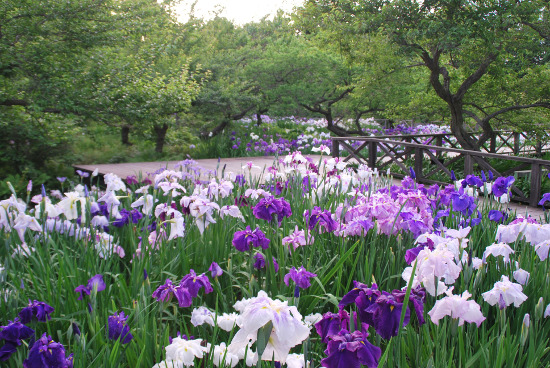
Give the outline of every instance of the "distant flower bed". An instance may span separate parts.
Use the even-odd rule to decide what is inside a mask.
[[[62,190],[46,191],[25,200],[14,196],[0,201],[0,360],[6,367],[243,367],[247,366],[328,367],[379,367],[432,366],[478,366],[501,359],[517,365],[548,366],[547,344],[550,292],[547,287],[550,225],[511,213],[505,207],[513,179],[470,175],[447,186],[417,184],[414,171],[397,186],[389,178],[362,165],[353,169],[344,162],[326,156],[327,146],[312,147],[323,156],[318,162],[296,150],[278,159],[260,175],[251,175],[257,169],[252,161],[243,165],[241,172],[229,173],[204,172],[193,159],[180,162],[176,171],[159,170],[143,180],[106,175],[104,190],[60,178]]]
[[[257,126],[257,120],[248,117],[235,122],[232,127],[228,129],[212,144],[226,148],[219,155],[224,157],[231,156],[285,155],[298,149],[305,154],[314,153],[313,148],[321,145],[330,148],[332,144],[330,139],[331,134],[326,128],[326,121],[322,119],[287,117],[272,118],[266,115],[261,115],[261,124]],[[360,123],[366,136],[436,134],[448,132],[448,128],[431,124],[425,125],[408,126],[403,124],[397,125],[393,128],[384,129],[373,119],[362,119]],[[354,129],[349,122],[344,122],[343,125],[350,129]],[[198,147],[193,144],[192,152]],[[361,144],[354,141],[353,146]],[[213,151],[210,145],[208,151]]]

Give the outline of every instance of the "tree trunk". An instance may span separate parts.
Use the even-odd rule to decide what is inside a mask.
[[[224,118],[221,123],[217,126],[209,133],[208,137],[213,137],[221,133],[229,123],[230,122],[230,118]]]
[[[464,127],[463,105],[461,100],[452,99],[448,104],[451,114],[451,131],[456,138],[462,149],[478,151],[479,147],[476,141],[472,139]]]
[[[258,128],[262,123],[262,118],[260,113],[256,113],[257,124]]]
[[[162,126],[156,125],[153,128],[155,132],[156,136],[156,141],[155,152],[160,153],[162,153],[165,142],[166,133],[168,129],[168,124],[164,123]]]
[[[129,146],[134,145],[129,141],[129,137],[130,127],[131,126],[125,125],[121,127],[121,141],[123,145],[127,145]]]

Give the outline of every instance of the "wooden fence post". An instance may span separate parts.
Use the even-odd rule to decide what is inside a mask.
[[[443,136],[442,134],[438,134],[436,140],[436,146],[441,147],[443,146]],[[436,156],[439,158],[437,159],[441,159],[443,152],[443,151],[438,150],[436,154]]]
[[[337,140],[332,140],[332,157],[337,158],[341,157],[340,156],[339,151],[339,141]]]
[[[493,133],[490,139],[490,153],[496,153],[496,135],[497,134]]]
[[[532,163],[531,168],[531,177],[529,203],[530,206],[537,206],[541,196],[541,167],[539,163]]]
[[[464,176],[473,174],[473,162],[472,157],[470,154],[466,153],[464,155],[465,160],[464,163]]]
[[[414,170],[416,175],[416,179],[418,183],[423,177],[422,169],[423,153],[423,149],[419,147],[415,147],[414,151],[415,153]]]
[[[372,169],[374,169],[376,165],[377,153],[377,142],[371,141],[368,146],[369,146],[368,153],[368,166]]]
[[[513,132],[514,140],[514,154],[517,155],[519,154],[520,146],[520,133]]]

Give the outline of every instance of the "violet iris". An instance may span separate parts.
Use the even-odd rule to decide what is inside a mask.
[[[495,196],[496,197],[500,197],[504,194],[508,192],[509,187],[514,183],[515,179],[512,175],[508,177],[498,177],[493,184],[492,188],[492,192]]]
[[[114,340],[120,339],[122,344],[126,344],[130,342],[133,338],[133,337],[126,322],[128,317],[124,315],[124,312],[117,314],[116,313],[108,318],[108,335],[109,339]]]
[[[153,292],[152,297],[162,302],[168,302],[176,292],[176,287],[175,287],[170,279],[167,279],[164,284],[160,286]]]
[[[381,356],[381,349],[371,344],[367,339],[368,334],[364,332],[357,330],[351,333],[344,329],[336,335],[332,335],[325,352],[328,356],[320,361],[323,367],[336,368],[359,368],[364,365],[370,368],[374,368],[378,367],[378,362]]]
[[[253,266],[255,268],[259,270],[265,268],[266,266],[265,260],[264,256],[260,253],[256,253],[254,256],[255,262]],[[276,272],[278,272],[279,268],[279,266],[274,256],[272,258],[274,270]]]
[[[266,198],[262,198],[258,203],[253,209],[253,213],[256,218],[261,219],[268,221],[272,221],[274,216],[276,216],[279,225],[280,227],[283,217],[290,217],[292,214],[291,208],[289,203],[282,198],[268,197]]]
[[[204,273],[198,276],[192,268],[189,274],[184,276],[180,282],[180,287],[185,288],[188,290],[192,298],[197,297],[199,290],[204,287],[206,295],[214,290],[213,289],[207,275],[204,274]]]
[[[93,290],[97,292],[105,290],[106,286],[106,285],[101,274],[98,274],[89,279],[87,284],[86,286],[82,285],[80,285],[73,291],[80,293],[78,300],[82,300],[85,294],[86,295],[90,295]]]
[[[341,309],[338,313],[334,313],[328,312],[324,314],[322,320],[315,324],[315,328],[321,339],[324,343],[328,343],[330,336],[338,334],[340,330],[349,328],[350,317],[347,311]]]
[[[311,285],[310,278],[318,276],[316,274],[309,272],[302,266],[298,269],[292,267],[289,272],[285,275],[284,280],[285,284],[289,287],[289,280],[292,279],[296,284],[296,286],[302,289],[308,289]]]
[[[270,240],[265,237],[265,234],[257,227],[253,232],[248,225],[245,230],[235,232],[234,237],[232,241],[233,246],[238,250],[242,252],[250,250],[250,246],[259,247],[266,250],[269,246]]]
[[[335,231],[338,227],[338,223],[332,219],[332,215],[330,211],[324,210],[316,206],[311,211],[307,210],[304,213],[304,217],[306,217],[306,222],[310,230],[318,229],[319,233],[324,232],[331,232]]]
[[[209,267],[209,271],[211,271],[211,275],[213,279],[214,278],[221,276],[223,274],[223,270],[221,268],[216,262],[212,262],[211,266]]]
[[[16,351],[17,347],[21,345],[21,340],[25,340],[34,335],[34,330],[26,326],[20,322],[19,318],[15,318],[13,322],[11,320],[7,326],[0,326],[1,330],[0,333],[0,340],[4,340],[5,344],[0,348],[0,361],[4,361],[10,358],[11,355]]]
[[[44,333],[41,338],[35,342],[29,352],[29,356],[23,363],[23,368],[71,368],[73,365],[72,353],[68,358],[65,354],[66,354],[64,346],[60,343],[53,341],[52,338]]]
[[[20,311],[19,316],[23,324],[28,324],[35,316],[39,322],[45,322],[51,319],[50,315],[54,310],[54,308],[44,302],[40,302],[35,300],[32,303],[29,299],[29,305]]]

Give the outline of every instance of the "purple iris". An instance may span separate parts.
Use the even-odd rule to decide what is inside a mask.
[[[24,368],[73,368],[73,358],[72,354],[67,358],[64,346],[60,343],[53,341],[52,338],[44,333],[41,338],[35,342],[29,352],[29,356],[23,363]]]
[[[117,314],[116,313],[108,318],[108,335],[109,339],[114,340],[120,339],[122,344],[126,344],[130,342],[133,338],[133,337],[126,322],[128,318],[124,314],[124,312]]]
[[[364,365],[370,368],[374,368],[378,367],[378,362],[381,356],[381,349],[371,344],[367,339],[368,334],[364,332],[357,330],[351,333],[344,329],[336,335],[331,336],[325,351],[327,357],[321,360],[322,367],[337,368],[359,368]]]
[[[140,183],[138,181],[136,175],[130,175],[126,177],[125,180],[128,185],[135,185]]]
[[[143,216],[143,214],[139,211],[135,209],[131,211],[129,211],[126,209],[122,209],[120,210],[121,218],[115,220],[113,223],[114,226],[120,228],[124,226],[125,225],[129,224],[129,223],[131,219],[132,223],[137,224],[139,221]]]
[[[291,278],[296,284],[296,286],[302,289],[308,289],[311,285],[310,278],[318,276],[316,274],[309,272],[302,266],[298,270],[294,267],[291,268],[289,273],[284,276],[284,282],[288,287]]]
[[[90,174],[87,172],[82,171],[80,170],[76,170],[76,172],[81,178],[85,178],[89,177]]]
[[[338,313],[334,313],[328,312],[324,314],[322,320],[315,324],[315,328],[321,339],[324,343],[328,343],[329,337],[336,334],[343,329],[348,329],[349,327],[350,318],[349,313],[342,309]]]
[[[424,324],[425,322],[423,314],[426,292],[424,288],[420,285],[412,289],[409,297],[409,301],[413,303],[413,308],[414,306],[415,313],[420,325]],[[393,290],[392,294],[398,302],[403,302],[406,295],[406,290]]]
[[[246,179],[245,179],[244,175],[240,174],[235,176],[235,181],[241,188],[246,183]]]
[[[452,182],[453,180],[453,182],[457,180],[456,176],[455,175],[454,170],[451,170],[450,174],[451,180]]]
[[[411,179],[414,179],[412,180],[416,179],[416,175],[415,172],[412,167],[409,167],[409,174],[411,175],[409,175]]]
[[[544,206],[545,202],[550,201],[550,193],[546,193],[541,197],[543,198],[539,201],[538,205],[540,205]]]
[[[383,294],[378,288],[377,284],[372,284],[371,288],[365,284],[355,281],[354,282],[354,288],[343,297],[339,303],[339,307],[342,308],[350,304],[355,303],[358,309],[359,316],[362,322],[371,325],[375,324],[372,314],[368,311],[369,307],[375,303],[378,298]]]
[[[262,198],[258,203],[253,209],[253,213],[256,218],[265,220],[269,222],[272,221],[274,216],[276,216],[279,225],[280,227],[283,217],[290,217],[292,214],[291,208],[289,203],[282,198],[268,197],[266,198]]]
[[[167,279],[164,284],[160,286],[153,292],[152,297],[162,302],[168,302],[176,292],[176,287],[175,287],[170,279]]]
[[[256,253],[254,256],[255,262],[253,266],[255,268],[259,270],[265,268],[266,266],[265,260],[264,256],[260,253]],[[279,265],[276,261],[275,257],[272,257],[273,265],[275,273],[276,271],[277,273],[279,269]]]
[[[18,317],[13,322],[9,320],[9,324],[6,326],[0,326],[2,330],[0,333],[0,340],[4,340],[5,344],[0,348],[0,361],[4,361],[10,358],[11,355],[16,351],[17,347],[21,345],[21,341],[29,338],[34,335],[35,331],[21,323]]]
[[[483,186],[483,180],[476,176],[472,175],[467,175],[464,181],[463,180],[463,185],[465,184],[470,186],[474,186],[478,187],[478,188]]]
[[[335,231],[338,227],[338,223],[332,219],[332,213],[328,210],[323,210],[316,206],[311,211],[307,210],[304,213],[304,217],[306,217],[306,221],[308,226],[311,231],[317,228],[320,233],[324,231],[327,232],[331,232]]]
[[[90,295],[93,290],[97,292],[105,290],[106,286],[105,282],[103,280],[103,276],[100,274],[98,274],[89,279],[87,284],[86,286],[82,285],[80,285],[73,291],[80,293],[78,300],[82,300],[85,294],[86,295]]]
[[[407,250],[405,254],[405,260],[408,265],[412,264],[417,257],[421,250],[422,250],[426,247],[427,247],[431,250],[435,249],[434,248],[434,244],[432,240],[428,238],[426,243],[422,244],[418,246]]]
[[[223,274],[223,270],[221,268],[216,262],[212,262],[211,266],[209,267],[209,271],[211,271],[211,275],[213,279],[214,278],[221,276]]]
[[[377,298],[375,302],[368,307],[365,311],[366,313],[370,314],[373,322],[373,326],[378,334],[385,339],[389,339],[393,336],[397,336],[399,328],[399,323],[403,306],[403,302],[398,300],[395,296],[387,292],[383,291],[381,295]],[[407,306],[403,323],[403,327],[407,325],[410,319],[410,312]]]
[[[197,297],[199,290],[204,287],[206,295],[214,290],[213,289],[207,275],[204,274],[204,273],[198,276],[192,268],[189,274],[184,276],[180,282],[179,286],[188,290],[192,298]]]
[[[54,310],[54,308],[44,302],[36,301],[35,299],[32,303],[29,299],[29,305],[20,311],[19,316],[23,324],[28,324],[35,316],[39,322],[45,322],[51,319],[50,315]]]
[[[515,179],[512,175],[508,177],[498,177],[493,184],[492,188],[492,192],[495,196],[496,197],[500,197],[504,194],[508,192],[509,187],[514,183]]]
[[[489,221],[490,220],[496,222],[500,222],[503,218],[503,214],[501,211],[495,210],[490,210],[488,214]]]
[[[232,241],[233,246],[238,250],[242,252],[250,250],[250,246],[259,247],[266,250],[269,246],[270,240],[265,237],[265,234],[257,227],[253,232],[248,225],[245,230],[235,232],[234,237]]]
[[[461,189],[457,192],[456,192],[451,195],[452,201],[453,209],[460,212],[466,216],[470,216],[473,212],[476,207],[474,198],[464,193],[463,188],[459,188]]]

